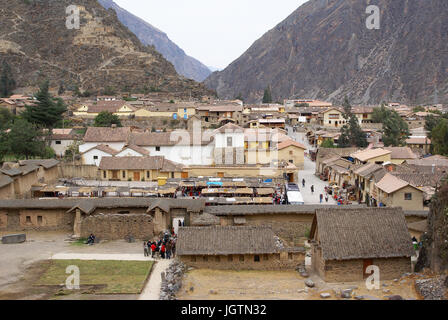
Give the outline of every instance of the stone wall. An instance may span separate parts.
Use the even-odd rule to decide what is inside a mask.
[[[4,210],[0,211],[0,230],[15,231],[24,231],[28,230],[43,231],[72,231],[73,229],[74,214],[70,213],[66,213],[66,209],[55,209],[51,210],[35,209],[23,209],[17,210],[11,209],[9,210]]]
[[[343,282],[362,281],[364,278],[364,259],[354,259],[352,260],[348,260],[338,261],[334,260],[321,262],[324,270],[324,274],[320,274],[323,279],[327,282]],[[373,259],[373,265],[379,266],[380,272],[380,280],[391,280],[397,278],[406,273],[411,272],[411,259],[403,257],[401,258],[389,258]]]
[[[280,253],[274,254],[264,254],[256,255],[260,258],[258,262],[255,261],[255,255],[232,255],[226,256],[222,255],[206,256],[199,255],[191,256],[186,255],[184,256],[177,256],[179,260],[189,266],[197,268],[206,269],[235,270],[293,270],[305,261],[305,257],[304,253],[299,253],[296,252],[292,253],[287,253],[281,257]]]
[[[98,238],[102,240],[106,239],[111,240],[125,239],[127,236],[131,236],[136,239],[147,240],[152,239],[154,235],[154,226],[152,217],[148,215],[136,214],[100,214],[96,215],[90,216],[82,220],[81,225],[81,237],[86,238],[92,233]]]

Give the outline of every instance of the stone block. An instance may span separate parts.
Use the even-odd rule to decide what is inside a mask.
[[[26,234],[14,234],[10,235],[6,235],[2,237],[2,244],[13,244],[22,243],[26,241]]]

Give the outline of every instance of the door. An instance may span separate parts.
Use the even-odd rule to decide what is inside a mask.
[[[140,172],[133,172],[133,180],[136,181],[140,181]]]
[[[184,179],[188,178],[188,172],[181,172],[181,178]]]
[[[224,178],[224,172],[218,172],[218,177],[220,178]]]
[[[364,260],[363,273],[364,279],[370,276],[371,274],[372,273],[367,273],[367,268],[372,265],[373,265],[373,260],[371,259],[366,259]]]
[[[119,171],[115,170],[113,171],[112,172],[112,179],[117,180],[118,180],[118,172]]]

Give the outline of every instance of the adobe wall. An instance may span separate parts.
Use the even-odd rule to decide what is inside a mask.
[[[95,210],[92,214],[92,215],[103,214],[107,215],[110,214],[139,214],[143,215],[146,214],[147,207],[141,208],[137,208],[134,207],[130,208],[100,208]]]
[[[10,231],[24,231],[28,230],[43,231],[73,231],[73,223],[74,215],[71,213],[66,213],[66,209],[55,209],[51,210],[35,209],[26,209],[16,210],[10,209],[12,210],[4,210],[0,211],[0,229]]]
[[[334,260],[322,262],[324,270],[324,276],[320,276],[327,282],[347,282],[362,281],[364,277],[363,273],[364,263],[362,259],[357,259],[355,260],[348,260],[338,261]],[[379,266],[380,272],[380,281],[398,278],[405,273],[411,272],[411,259],[403,257],[404,258],[389,258],[373,259],[373,265]]]
[[[2,188],[0,188],[0,200],[10,199],[14,199],[15,197],[14,188],[14,184],[12,183],[8,184],[10,185],[5,186]]]
[[[76,178],[97,179],[99,176],[99,171],[97,166],[93,165],[82,165],[64,164],[60,164],[58,167],[58,176],[62,178]]]
[[[31,198],[31,192],[30,192],[32,185],[37,184],[38,182],[38,177],[37,170],[26,175],[22,175],[17,178],[16,177],[14,181],[14,185],[16,196],[16,198],[21,199],[25,199]]]
[[[293,253],[287,254],[281,258],[279,253],[275,254],[259,255],[260,261],[255,263],[254,259],[255,255],[234,255],[226,256],[222,255],[210,256],[203,256],[199,255],[195,256],[176,256],[184,263],[189,266],[202,269],[236,270],[293,270],[305,261],[305,255],[302,253]]]
[[[58,180],[59,176],[59,171],[58,166],[55,166],[49,169],[44,169],[44,175],[43,175],[45,183],[52,183]]]
[[[153,220],[150,215],[134,214],[109,214],[107,215],[99,214],[90,216],[82,220],[81,225],[81,237],[86,238],[92,233],[98,238],[102,240],[106,239],[111,240],[125,239],[128,236],[133,236],[135,239],[148,240],[154,237],[154,229]]]

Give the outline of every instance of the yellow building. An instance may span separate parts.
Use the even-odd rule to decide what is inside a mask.
[[[354,153],[351,155],[354,159],[356,164],[372,163],[381,164],[392,161],[391,160],[391,151],[379,148],[377,149],[368,149],[364,150]]]
[[[102,180],[117,181],[158,181],[161,177],[172,178],[181,178],[182,175],[183,165],[171,161],[166,159],[162,156],[149,156],[145,157],[102,157],[99,167]]]
[[[80,106],[77,111],[73,112],[74,116],[82,118],[95,118],[99,113],[104,112],[109,112],[114,114],[121,118],[126,118],[134,115],[136,108],[130,105],[125,101],[117,101],[99,101],[93,104],[85,104]]]
[[[307,148],[303,145],[299,143],[292,140],[287,140],[278,144],[277,148],[278,156],[278,161],[283,161],[294,164],[299,170],[303,170],[304,166],[304,153]]]

